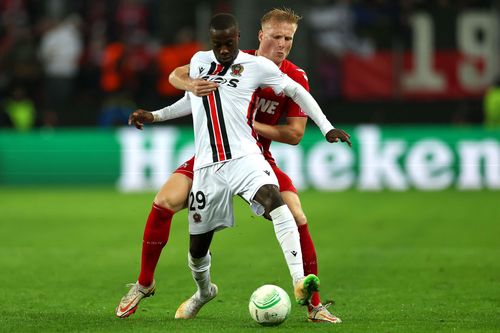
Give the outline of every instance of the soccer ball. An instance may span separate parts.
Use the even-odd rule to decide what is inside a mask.
[[[281,288],[275,285],[268,284],[260,287],[254,291],[250,298],[249,307],[249,311],[252,318],[258,323],[264,326],[274,326],[279,325],[285,321],[289,315],[291,310],[291,303],[288,294]]]

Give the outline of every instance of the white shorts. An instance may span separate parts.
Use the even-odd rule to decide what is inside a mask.
[[[270,184],[278,186],[278,181],[271,167],[261,154],[252,154],[240,158],[208,166],[194,171],[194,175],[192,187],[188,200],[188,207],[189,233],[194,235],[201,234],[214,230],[218,230],[234,226],[233,203],[233,196],[239,195],[249,203],[256,214],[261,214],[265,211],[261,205],[253,201],[255,194],[263,185]]]

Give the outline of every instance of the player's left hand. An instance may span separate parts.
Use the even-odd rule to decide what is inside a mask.
[[[144,123],[152,123],[154,120],[152,113],[141,109],[138,109],[131,113],[129,117],[128,122],[129,125],[133,125],[138,129],[142,130],[144,125]]]
[[[331,143],[334,143],[339,141],[340,140],[341,142],[345,142],[350,146],[348,147],[352,147],[352,145],[349,139],[350,139],[350,135],[346,132],[344,130],[335,128],[335,129],[330,130],[325,136],[326,140]]]

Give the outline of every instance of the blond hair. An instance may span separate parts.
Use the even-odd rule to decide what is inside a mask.
[[[298,25],[298,21],[303,18],[296,14],[292,9],[284,7],[285,8],[275,8],[267,12],[261,19],[261,26],[271,21],[285,22]]]

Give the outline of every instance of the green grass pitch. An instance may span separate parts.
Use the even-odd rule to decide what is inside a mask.
[[[336,326],[307,323],[304,310],[294,303],[291,316],[282,326],[264,329],[252,321],[247,310],[249,296],[254,289],[267,282],[279,285],[293,295],[287,268],[270,223],[261,218],[256,218],[239,198],[235,198],[236,227],[216,233],[213,243],[212,279],[220,288],[219,296],[200,311],[197,320],[177,321],[173,319],[177,306],[194,292],[195,287],[186,264],[188,244],[186,212],[179,213],[174,219],[170,240],[163,253],[156,275],[158,286],[156,295],[143,301],[135,315],[123,320],[114,317],[114,307],[127,290],[125,284],[136,280],[139,269],[142,232],[154,193],[136,194],[120,194],[112,189],[62,188],[0,188],[0,297],[2,304],[0,315],[0,332],[303,332],[379,332],[383,333],[412,332],[500,332],[500,193],[491,191],[471,192],[446,191],[442,192],[364,193],[353,191],[336,193],[302,192],[301,196],[318,254],[322,299],[334,298],[336,304],[333,310],[345,322]]]

